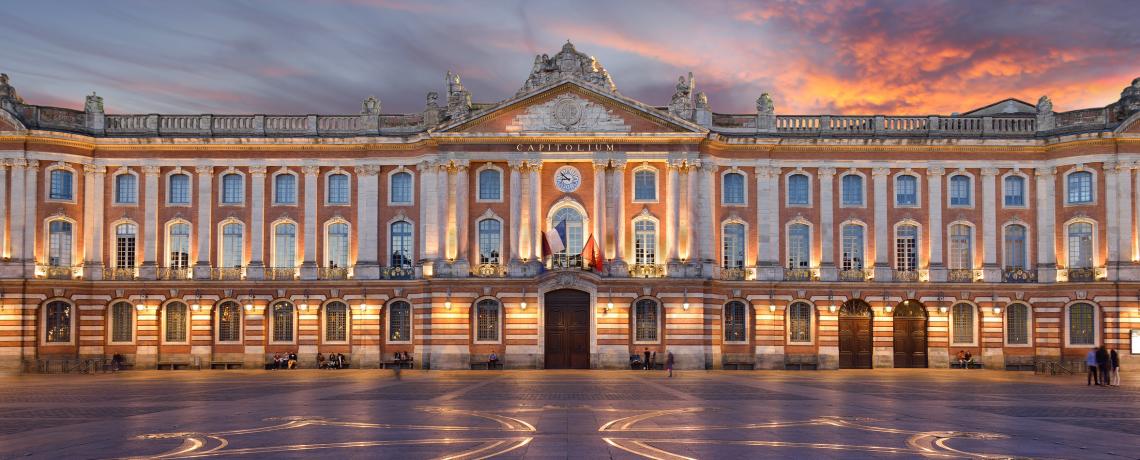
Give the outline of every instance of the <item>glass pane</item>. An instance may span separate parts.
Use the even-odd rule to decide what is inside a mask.
[[[499,304],[496,300],[486,299],[479,302],[476,306],[476,318],[477,340],[482,341],[497,341],[499,337]]]
[[[635,304],[635,341],[654,341],[658,340],[658,326],[659,322],[658,315],[658,303],[649,299],[642,299]]]
[[[325,340],[330,342],[343,341],[347,341],[347,330],[348,310],[346,304],[339,302],[332,302],[325,306]]]
[[[165,306],[165,340],[168,342],[183,342],[187,341],[187,329],[188,323],[187,308],[186,304],[179,302],[173,302]]]
[[[389,318],[389,341],[406,341],[410,340],[411,319],[411,307],[407,302],[401,301],[391,303],[388,314]]]
[[[236,302],[229,301],[222,304],[218,313],[218,341],[228,342],[240,341],[241,337],[241,321],[242,311],[240,307]]]

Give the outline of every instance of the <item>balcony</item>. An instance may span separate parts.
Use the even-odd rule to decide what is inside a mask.
[[[213,267],[211,270],[211,280],[233,281],[242,280],[244,277],[244,269],[241,267]]]
[[[750,273],[750,269],[742,267],[725,267],[721,269],[721,279],[729,281],[742,281],[747,279]]]
[[[1037,274],[1036,270],[1032,270],[1019,267],[1005,267],[1002,272],[1002,283],[1037,283]]]
[[[381,278],[388,280],[404,280],[413,279],[415,274],[415,268],[409,265],[381,267],[380,272]]]
[[[1068,282],[1091,282],[1107,279],[1107,271],[1105,267],[1086,267],[1084,268],[1070,268],[1065,270]]]
[[[157,279],[162,280],[188,280],[192,278],[192,269],[188,267],[158,267],[156,273]]]
[[[47,265],[36,265],[36,277],[42,279],[51,279],[64,280],[73,279],[75,276],[75,269],[69,266]]]
[[[296,280],[298,276],[298,269],[295,267],[267,267],[265,270],[265,280],[286,281]]]
[[[812,269],[804,268],[786,268],[784,271],[784,281],[816,281],[818,278]]]
[[[350,278],[349,268],[345,267],[318,267],[318,278],[322,280],[346,280]]]
[[[892,277],[893,281],[898,282],[918,282],[921,278],[918,270],[892,270]]]
[[[507,266],[495,263],[489,263],[485,264],[479,264],[473,267],[471,273],[474,277],[491,278],[499,278],[507,276]]]
[[[980,270],[968,269],[949,269],[947,275],[947,282],[971,283],[981,278],[975,274],[980,272]]]
[[[138,272],[136,267],[113,267],[115,268],[104,269],[103,276],[104,280],[125,281],[136,280],[138,277]]]
[[[583,268],[583,257],[579,254],[555,254],[551,256],[550,267],[552,270],[571,269],[579,269]]]
[[[629,267],[629,273],[630,277],[641,278],[655,278],[664,277],[666,273],[666,269],[665,265],[655,264],[634,264]]]
[[[840,270],[838,273],[838,280],[846,282],[862,282],[868,280],[868,271],[861,268],[859,269]]]

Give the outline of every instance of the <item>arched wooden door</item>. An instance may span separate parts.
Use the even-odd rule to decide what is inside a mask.
[[[865,301],[858,299],[853,299],[844,303],[839,312],[839,368],[856,368],[867,369],[872,368],[872,335],[872,309]]]
[[[917,300],[907,300],[898,304],[895,308],[893,320],[893,331],[894,368],[924,368],[928,366],[927,359],[927,318],[925,306]]]
[[[590,355],[589,351],[590,335],[590,293],[571,289],[562,289],[546,293],[544,303],[544,332],[545,336],[544,369],[590,369]]]

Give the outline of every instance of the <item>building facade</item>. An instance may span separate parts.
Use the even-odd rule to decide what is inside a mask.
[[[141,369],[172,362],[264,364],[273,353],[294,351],[310,366],[318,353],[344,353],[356,367],[374,367],[401,351],[413,354],[417,368],[465,368],[494,352],[511,368],[623,368],[634,353],[672,351],[681,368],[944,367],[963,349],[991,368],[1080,359],[1094,345],[1107,344],[1129,362],[1140,325],[1140,113],[1140,78],[1108,106],[1055,113],[1047,96],[1034,105],[1011,99],[952,116],[778,115],[767,93],[756,99],[756,114],[717,114],[689,76],[681,77],[667,106],[652,106],[621,95],[601,64],[567,44],[554,56],[536,56],[533,70],[515,96],[495,103],[475,103],[458,76],[448,73],[444,93],[429,93],[422,113],[386,114],[373,96],[354,115],[106,115],[100,96],[88,96],[84,111],[26,104],[4,75],[0,95],[0,369],[31,369],[37,361],[121,355]]]

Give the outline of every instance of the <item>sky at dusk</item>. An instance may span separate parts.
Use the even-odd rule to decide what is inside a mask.
[[[757,95],[770,91],[780,114],[920,114],[961,112],[1011,96],[1032,102],[1047,93],[1059,111],[1107,105],[1140,73],[1140,1],[779,1],[645,1],[605,0],[519,1],[311,0],[248,2],[225,1],[87,1],[12,1],[0,10],[0,67],[28,103],[81,108],[84,95],[97,90],[110,113],[357,113],[363,98],[376,94],[386,113],[421,111],[427,91],[444,91],[444,72],[457,71],[476,102],[493,102],[512,96],[523,85],[537,53],[555,54],[567,39],[606,67],[622,94],[653,105],[667,105],[678,76],[691,71],[717,113],[753,113]]]

